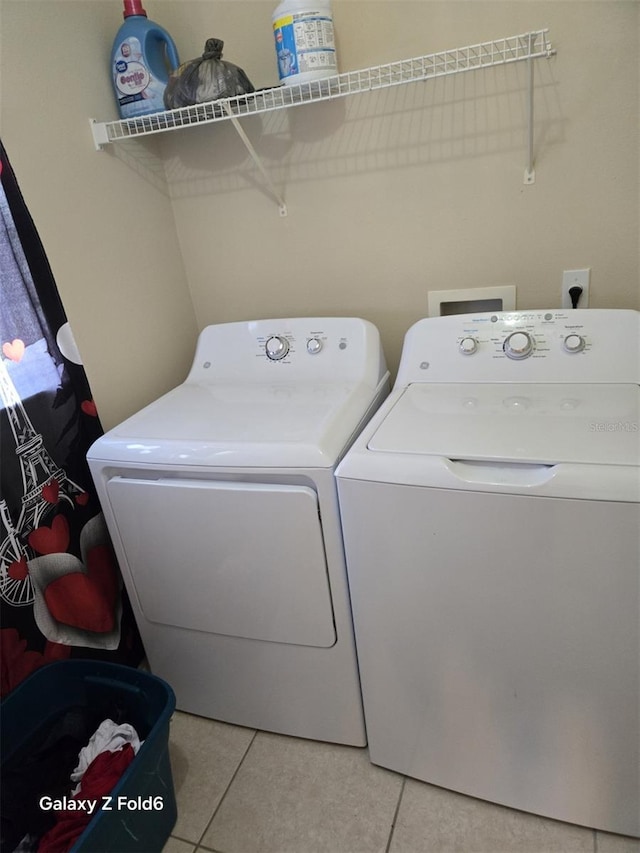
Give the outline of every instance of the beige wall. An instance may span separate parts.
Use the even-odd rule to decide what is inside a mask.
[[[638,2],[541,2],[332,0],[341,70],[351,70],[548,26],[558,56],[536,62],[535,185],[522,183],[526,161],[526,68],[522,65],[493,69],[247,118],[243,124],[290,211],[284,219],[229,123],[183,131],[94,153],[86,119],[116,117],[105,67],[120,18],[120,0],[2,0],[2,136],[50,258],[107,426],[181,379],[191,357],[197,326],[261,316],[343,314],[364,316],[379,326],[390,364],[396,368],[405,329],[426,313],[428,290],[515,283],[519,309],[559,306],[562,269],[591,267],[591,307],[640,308],[639,263]],[[257,88],[278,82],[270,23],[274,0],[146,0],[147,12],[174,35],[183,60],[199,55],[207,36],[225,40],[225,58],[243,67]]]
[[[591,307],[640,307],[638,260],[638,4],[621,2],[380,2],[333,0],[341,70],[351,70],[548,26],[558,56],[536,62],[536,185],[523,185],[526,159],[525,65],[491,69],[246,119],[244,126],[288,205],[289,216],[281,219],[232,128],[225,124],[163,139],[180,241],[199,324],[250,316],[306,313],[359,314],[378,324],[391,366],[396,366],[405,329],[426,313],[428,290],[515,283],[518,308],[559,306],[562,270],[591,267]],[[225,56],[243,67],[256,86],[272,84],[276,73],[272,45],[267,35],[273,3],[272,2],[183,3],[172,26],[191,56],[199,54],[203,34],[225,39]]]

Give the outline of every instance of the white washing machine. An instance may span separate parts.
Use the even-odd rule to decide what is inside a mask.
[[[185,382],[100,438],[89,450],[88,459],[152,671],[172,683],[180,709],[231,723],[308,738],[358,745],[366,743],[334,470],[346,449],[389,391],[388,375],[377,329],[371,323],[354,317],[262,320],[209,326],[199,336],[194,363]]]
[[[578,310],[452,316],[418,321],[406,335],[398,377],[391,394],[338,466],[337,478],[371,761],[430,783],[521,810],[617,833],[640,836],[640,592],[640,314],[634,311]]]

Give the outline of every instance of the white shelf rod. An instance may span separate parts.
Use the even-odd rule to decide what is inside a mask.
[[[528,115],[527,166],[524,176],[524,183],[529,186],[535,182],[534,156],[534,61],[530,57],[527,62],[528,66],[528,86],[527,97]]]
[[[280,216],[287,216],[287,208],[285,203],[276,190],[274,185],[269,175],[265,169],[258,155],[237,118],[232,112],[230,106],[226,103],[223,104],[234,127],[249,153],[255,164],[260,171],[268,187],[278,203]]]

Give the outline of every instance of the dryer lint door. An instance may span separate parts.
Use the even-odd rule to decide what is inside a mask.
[[[181,628],[257,640],[322,647],[332,647],[336,639],[324,546],[316,492],[307,486],[180,479],[143,480],[114,477],[106,484],[131,579],[145,617],[152,622]]]

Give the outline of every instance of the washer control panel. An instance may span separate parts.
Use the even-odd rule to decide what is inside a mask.
[[[475,318],[466,316],[457,336],[457,348],[462,355],[501,356],[517,361],[529,358],[546,358],[554,351],[572,355],[589,352],[590,346],[588,323],[582,322],[576,323],[570,312],[527,312],[484,315]]]
[[[471,381],[628,382],[637,382],[640,371],[640,312],[620,309],[576,309],[572,310],[505,312],[457,315],[429,318],[418,322],[407,332],[397,381],[441,381],[460,382]]]

